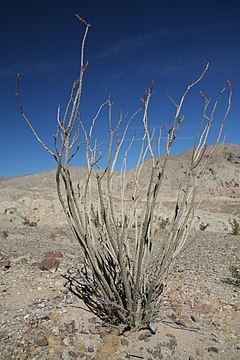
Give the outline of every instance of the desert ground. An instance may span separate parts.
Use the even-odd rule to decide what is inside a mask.
[[[239,296],[240,252],[240,233],[237,226],[240,222],[240,146],[231,144],[223,144],[211,160],[198,187],[198,196],[201,201],[197,210],[192,229],[184,252],[180,253],[169,279],[168,286],[163,298],[162,306],[156,325],[156,334],[151,334],[149,330],[122,333],[121,329],[111,327],[91,313],[81,299],[69,291],[65,276],[72,270],[76,270],[82,263],[83,257],[78,244],[69,229],[58,199],[55,186],[54,171],[11,178],[0,178],[0,302],[1,309],[0,322],[0,358],[4,360],[11,359],[64,359],[113,360],[130,359],[197,360],[204,359],[236,360],[240,359],[240,300]],[[187,152],[170,159],[170,165],[166,175],[161,211],[161,218],[171,217],[174,207],[174,201],[191,153]],[[85,174],[85,168],[72,168],[73,181]],[[147,161],[143,169],[141,180],[143,184],[147,181],[149,170]],[[127,174],[127,180],[131,189],[132,169]]]

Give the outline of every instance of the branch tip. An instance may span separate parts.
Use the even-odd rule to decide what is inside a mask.
[[[88,27],[92,26],[90,25],[92,24],[87,23],[83,18],[76,13],[75,15],[78,20],[83,23]]]
[[[200,94],[204,101],[206,101],[206,98],[202,91],[200,91]]]
[[[89,63],[88,60],[87,60],[85,64],[84,66],[83,64],[82,71],[83,72],[85,72],[87,68]]]
[[[228,81],[227,79],[227,85],[230,91],[231,90],[232,90],[231,84],[229,79]]]

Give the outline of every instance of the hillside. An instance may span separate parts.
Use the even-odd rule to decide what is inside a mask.
[[[198,189],[198,198],[202,200],[196,215],[193,230],[190,234],[185,251],[178,256],[163,297],[159,317],[154,324],[156,331],[155,336],[148,330],[131,333],[127,331],[122,334],[121,329],[112,328],[89,311],[81,299],[68,290],[65,276],[83,265],[83,257],[79,245],[69,230],[58,200],[55,187],[55,171],[0,180],[0,299],[1,303],[0,358],[4,360],[15,359],[111,360],[136,359],[153,360],[157,359],[168,360],[238,360],[240,355],[240,313],[239,282],[232,276],[231,269],[239,269],[240,235],[232,236],[229,218],[240,222],[240,147],[236,145],[226,144],[212,158]],[[164,219],[171,216],[178,187],[183,178],[192,152],[188,151],[175,157],[171,157],[166,175],[160,216]],[[145,187],[150,170],[150,162],[145,162],[140,180],[141,186]],[[86,168],[71,168],[74,182],[85,175]],[[126,181],[130,196],[134,172],[134,168],[127,173]],[[119,173],[114,178],[115,199],[119,202]],[[200,223],[208,225],[205,231],[200,230]],[[160,241],[157,235],[154,240]]]
[[[221,232],[229,227],[229,219],[233,217],[240,218],[240,208],[239,204],[240,194],[240,146],[232,144],[223,144],[213,156],[210,160],[203,177],[199,182],[198,189],[198,197],[202,200],[198,212],[198,217],[201,222],[209,223],[208,231],[219,231]],[[0,220],[7,223],[12,222],[18,224],[22,223],[25,219],[43,225],[56,224],[61,225],[66,224],[57,196],[55,186],[55,169],[47,172],[4,179],[0,179],[0,191],[1,195],[0,210]],[[163,185],[164,191],[163,191],[161,216],[165,218],[171,216],[171,212],[174,207],[174,202],[180,185],[184,180],[184,174],[191,158],[191,150],[176,156],[170,157]],[[146,161],[142,169],[140,180],[140,186],[145,188],[150,174],[151,161]],[[86,174],[86,168],[80,167],[72,167],[71,171],[74,184]],[[126,176],[126,181],[129,197],[134,184],[134,169],[131,169]],[[119,194],[119,174],[116,174],[114,180],[114,196],[117,198]],[[211,150],[211,147],[206,150],[203,161],[207,159]]]

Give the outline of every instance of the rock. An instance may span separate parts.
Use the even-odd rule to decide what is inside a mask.
[[[73,359],[77,359],[78,356],[77,355],[74,351],[69,351],[68,353],[71,358]]]
[[[59,265],[59,261],[54,258],[46,258],[48,259],[44,259],[40,264],[39,269],[43,271],[49,271],[53,273],[57,271]]]
[[[191,315],[190,317],[193,322],[197,322],[196,316],[194,315],[195,316]]]
[[[67,337],[66,336],[63,340],[63,342],[65,346],[69,346],[70,344],[70,339]]]
[[[94,347],[90,345],[90,347],[89,345],[87,349],[88,351],[89,352],[94,352]]]
[[[7,331],[3,331],[5,330],[1,331],[0,332],[0,341],[4,340],[8,338],[8,334]]]
[[[208,348],[208,352],[211,353],[216,353],[217,355],[218,351],[218,348],[213,346],[212,346]]]
[[[145,332],[141,334],[138,336],[138,340],[143,341],[141,340],[145,340],[150,337],[151,337],[151,335],[150,331],[145,331]]]
[[[54,259],[58,258],[62,258],[63,256],[63,254],[61,252],[57,251],[49,251],[45,253],[44,252],[44,257],[45,259],[52,258],[56,258]]]
[[[74,332],[76,328],[75,323],[75,322],[73,319],[70,323],[66,324],[65,323],[65,327],[68,333],[70,333],[70,334]]]
[[[175,323],[178,325],[185,327],[191,326],[192,324],[192,320],[190,319],[184,318],[186,319],[181,318],[183,319],[176,319]]]
[[[1,251],[0,252],[0,260],[3,260],[7,255]]]
[[[6,240],[6,238],[10,235],[6,232],[8,231],[2,230],[0,232],[0,239],[2,240]]]
[[[240,303],[235,303],[237,304],[233,304],[235,305],[233,307],[235,311],[240,311]]]
[[[150,330],[152,334],[156,334],[157,330],[157,324],[155,323],[149,323],[149,330]]]
[[[129,345],[129,341],[127,339],[123,338],[121,340],[121,345],[124,346],[128,346]]]
[[[142,353],[138,351],[130,349],[132,350],[128,351],[127,356],[128,360],[129,359],[132,357],[140,359],[144,359],[144,357]]]
[[[34,338],[34,343],[39,346],[44,347],[42,346],[47,346],[48,344],[48,340],[44,333],[37,333]]]
[[[11,265],[9,260],[7,259],[3,260],[1,260],[0,263],[0,269],[1,269],[5,270],[10,268]]]

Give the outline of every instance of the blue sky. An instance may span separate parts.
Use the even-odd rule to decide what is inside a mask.
[[[146,88],[153,79],[155,83],[149,116],[150,127],[158,129],[165,123],[170,124],[175,109],[168,99],[168,93],[177,103],[187,85],[199,76],[202,70],[205,58],[210,62],[210,68],[200,85],[192,92],[183,109],[186,119],[173,150],[173,155],[191,148],[201,115],[202,103],[199,94],[200,89],[213,102],[229,78],[233,88],[233,104],[224,132],[227,136],[226,141],[239,144],[240,132],[239,106],[240,102],[240,49],[239,45],[240,23],[240,14],[238,2],[230,0],[225,2],[213,1],[135,1],[81,1],[77,0],[59,1],[13,1],[0,4],[0,115],[1,127],[0,136],[1,176],[12,176],[48,170],[55,167],[54,161],[37,142],[19,114],[15,96],[15,80],[17,72],[21,72],[20,93],[25,112],[40,136],[50,147],[52,143],[52,135],[56,130],[57,104],[66,105],[72,84],[78,75],[80,46],[84,28],[73,15],[77,13],[93,25],[90,29],[86,47],[86,58],[90,62],[85,76],[82,117],[87,127],[99,106],[110,94],[114,104],[113,110],[116,121],[120,110],[130,113],[138,108]],[[102,116],[95,130],[96,137],[104,143],[102,151],[106,151],[107,129],[107,116]],[[225,95],[217,113],[209,143],[213,142],[227,99]],[[128,139],[137,131],[136,137],[141,136],[141,119],[136,119],[129,132]],[[74,161],[73,165],[83,165],[80,157]]]

